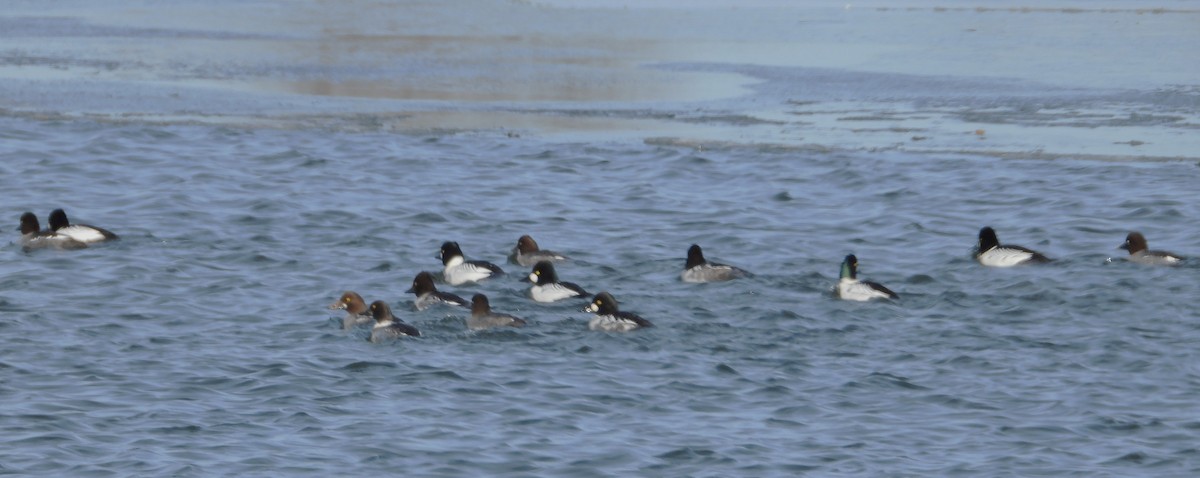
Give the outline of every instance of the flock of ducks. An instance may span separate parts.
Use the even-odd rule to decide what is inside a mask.
[[[559,280],[554,264],[569,259],[562,254],[540,249],[532,237],[525,235],[519,239],[510,256],[510,261],[532,269],[525,281],[531,282],[529,296],[533,301],[546,303],[575,298],[586,298],[591,295],[577,284]],[[329,308],[347,310],[342,326],[346,329],[375,322],[369,340],[378,342],[404,336],[419,336],[418,330],[394,317],[385,301],[375,301],[370,306],[355,292],[347,291]],[[1001,244],[991,226],[980,229],[974,258],[982,265],[990,267],[1009,267],[1053,262],[1050,258],[1036,251],[1021,246]],[[466,259],[458,243],[449,241],[441,246],[439,257],[443,263],[442,277],[447,284],[454,286],[485,280],[503,273],[500,267],[490,262]],[[583,310],[595,314],[588,324],[589,329],[610,332],[624,332],[652,326],[651,322],[633,313],[619,310],[617,301],[609,292],[599,292]],[[881,284],[857,279],[858,259],[852,254],[844,257],[835,291],[837,298],[850,301],[899,300],[899,295]],[[706,261],[700,246],[692,244],[688,250],[686,262],[679,278],[684,282],[697,283],[726,281],[749,276],[748,272],[738,267]],[[436,305],[467,307],[469,302],[459,296],[436,289],[434,274],[423,270],[414,278],[412,287],[406,292],[415,294],[414,308],[420,312]],[[471,313],[466,322],[467,328],[474,331],[498,327],[522,327],[527,322],[512,315],[493,312],[485,295],[475,294],[469,304]],[[1130,232],[1120,248],[1128,251],[1130,262],[1155,265],[1178,265],[1184,257],[1169,252],[1148,250],[1145,238],[1138,232]]]
[[[595,314],[588,323],[589,330],[623,332],[652,326],[651,322],[633,313],[620,310],[616,299],[608,291],[592,295],[577,284],[559,280],[554,263],[569,260],[565,255],[541,249],[531,236],[526,235],[519,238],[510,256],[510,261],[532,269],[524,281],[531,283],[529,297],[536,302],[547,303],[591,296],[591,300],[583,310]],[[96,243],[117,240],[118,235],[99,227],[70,223],[63,209],[55,209],[49,216],[49,228],[43,231],[36,216],[30,211],[20,217],[21,247],[26,252],[38,249],[82,249]],[[467,328],[473,331],[501,327],[523,327],[527,322],[512,315],[492,311],[488,298],[482,294],[475,294],[469,302],[458,295],[437,290],[435,274],[423,271],[417,274],[407,292],[416,295],[412,308],[420,312],[435,306],[469,307],[471,312],[466,321]],[[346,311],[343,329],[372,325],[369,341],[380,342],[406,336],[421,336],[416,328],[395,317],[387,303],[379,299],[369,304],[356,292],[347,291],[328,308]],[[992,227],[983,227],[979,232],[975,260],[987,267],[1005,267],[1053,262],[1046,255],[1024,247],[1001,244]],[[443,264],[442,278],[446,284],[453,286],[482,281],[504,273],[499,266],[486,261],[467,260],[457,242],[447,241],[441,245],[439,256]],[[858,259],[852,254],[845,256],[834,292],[838,298],[851,301],[892,300],[899,299],[899,295],[881,284],[857,279]],[[691,283],[720,282],[750,276],[748,272],[738,267],[706,261],[700,246],[692,244],[687,252],[687,258],[679,279]],[[1184,262],[1184,257],[1170,252],[1149,250],[1145,237],[1137,231],[1129,233],[1120,248],[1129,251],[1128,260],[1140,264],[1173,266]]]
[[[595,314],[588,324],[591,330],[621,332],[652,326],[651,322],[633,313],[619,310],[617,301],[609,292],[601,292],[592,296],[578,284],[559,280],[554,263],[568,260],[567,255],[540,249],[532,237],[525,235],[519,239],[510,256],[510,261],[533,269],[523,280],[531,283],[529,297],[536,302],[548,303],[575,298],[593,297],[584,310]],[[502,327],[523,327],[528,322],[512,315],[492,311],[487,295],[475,293],[470,302],[455,294],[437,290],[434,273],[423,271],[417,274],[407,292],[414,294],[413,308],[419,312],[438,305],[470,307],[471,312],[466,321],[467,329],[474,331]],[[416,328],[395,317],[386,301],[377,300],[369,304],[355,291],[346,291],[329,308],[333,310],[345,310],[347,314],[343,320],[343,330],[373,323],[369,341],[382,342],[405,336],[421,336]],[[442,278],[446,284],[453,286],[482,281],[505,273],[498,265],[482,260],[467,260],[457,242],[449,241],[442,244],[438,256],[443,262]],[[747,274],[736,267],[706,262],[698,245],[689,250],[689,265],[681,275],[686,282],[707,282],[733,279]]]

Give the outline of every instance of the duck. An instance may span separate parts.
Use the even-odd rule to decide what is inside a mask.
[[[470,282],[477,282],[505,272],[498,266],[487,261],[466,261],[460,247],[457,242],[445,241],[441,247],[439,255],[444,265],[443,275],[446,282],[451,285],[455,286]]]
[[[838,297],[844,300],[857,301],[868,301],[874,299],[899,299],[898,295],[886,287],[875,282],[857,280],[857,257],[852,254],[846,256],[841,265],[840,278],[836,288]]]
[[[59,234],[49,230],[42,231],[37,217],[31,212],[26,212],[21,215],[19,230],[21,234],[20,241],[23,251],[29,252],[35,249],[50,249],[73,250],[87,248],[87,244],[65,235]]]
[[[50,214],[49,219],[50,230],[87,244],[116,240],[120,239],[117,235],[105,229],[84,224],[71,224],[62,208],[53,210]]]
[[[1140,232],[1135,231],[1129,233],[1124,243],[1117,248],[1129,251],[1128,261],[1137,263],[1151,265],[1177,265],[1182,263],[1187,258],[1170,252],[1163,251],[1149,250],[1147,242],[1145,238]]]
[[[596,314],[588,323],[589,330],[611,332],[624,332],[654,326],[650,322],[633,313],[620,311],[616,300],[609,292],[601,292],[595,296],[591,302],[582,310]]]
[[[1001,245],[994,230],[990,227],[984,227],[979,232],[978,248],[974,255],[975,259],[982,265],[992,267],[1010,267],[1025,264],[1048,263],[1052,260],[1040,253],[1020,246],[1010,245]]]
[[[530,235],[522,235],[518,240],[511,253],[510,260],[522,266],[527,267],[533,266],[540,261],[547,261],[556,262],[568,260],[567,256],[552,251],[539,249],[537,242]]]
[[[343,320],[343,330],[348,330],[360,325],[365,325],[373,321],[373,317],[368,312],[368,307],[364,299],[357,293],[353,291],[345,291],[338,300],[329,305],[329,310],[345,310],[347,313]]]
[[[433,274],[422,270],[414,279],[411,287],[406,292],[415,294],[414,309],[421,311],[438,304],[442,304],[466,307],[469,303],[460,296],[451,293],[438,291],[435,285]]]
[[[376,323],[373,327],[370,336],[368,340],[373,343],[378,343],[404,336],[419,337],[420,333],[416,328],[394,317],[387,303],[381,300],[370,303],[369,309]]]
[[[474,331],[498,327],[522,327],[526,325],[526,321],[511,315],[492,312],[488,298],[483,294],[475,294],[472,298],[471,314],[467,320],[468,329]]]
[[[536,263],[528,277],[529,282],[533,283],[529,293],[534,301],[547,303],[575,297],[585,297],[590,294],[575,283],[559,281],[553,262],[543,260]]]
[[[708,262],[704,257],[701,247],[694,243],[688,249],[685,267],[680,276],[682,281],[692,283],[697,283],[726,281],[745,276],[748,272],[733,266]]]

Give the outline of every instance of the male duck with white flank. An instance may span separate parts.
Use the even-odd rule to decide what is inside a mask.
[[[63,209],[54,209],[49,216],[49,222],[50,230],[62,235],[67,236],[84,243],[95,243],[120,239],[117,235],[105,229],[84,224],[70,224],[66,215]]]
[[[994,230],[990,227],[984,227],[979,231],[978,248],[974,255],[975,259],[983,265],[993,267],[1011,267],[1016,265],[1052,262],[1049,258],[1038,252],[1017,245],[1001,245]]]
[[[852,254],[846,256],[841,266],[840,277],[837,287],[838,297],[844,300],[859,301],[868,301],[874,299],[899,299],[897,294],[879,283],[868,281],[861,281],[857,279],[857,257]]]
[[[653,326],[650,322],[633,313],[619,311],[617,302],[613,296],[607,292],[601,292],[595,296],[592,302],[583,309],[587,312],[592,312],[596,315],[588,322],[589,330],[611,332],[623,332]]]
[[[550,261],[540,261],[533,268],[527,279],[533,284],[529,292],[533,300],[547,303],[575,297],[585,297],[589,294],[577,284],[559,281],[555,268]]]
[[[497,265],[484,261],[466,261],[458,242],[448,241],[441,246],[439,256],[444,266],[444,279],[450,285],[456,286],[469,282],[477,282],[491,277],[495,275],[503,274],[503,270]]]

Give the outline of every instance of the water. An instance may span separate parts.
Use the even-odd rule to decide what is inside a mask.
[[[1125,263],[1116,248],[1131,229],[1143,232],[1152,246],[1196,257],[1196,178],[1194,85],[1175,85],[1167,72],[1145,85],[1056,79],[1042,89],[1027,79],[831,69],[830,65],[719,64],[676,57],[646,75],[685,73],[750,75],[758,79],[733,96],[646,103],[635,95],[604,101],[499,104],[458,99],[398,112],[341,97],[313,98],[243,90],[240,75],[222,102],[178,85],[180,107],[159,109],[140,86],[96,82],[67,67],[64,81],[8,81],[0,126],[0,188],[13,229],[21,212],[65,207],[73,220],[110,228],[123,240],[81,251],[22,253],[15,231],[0,249],[0,472],[47,475],[233,475],[786,476],[1195,476],[1200,468],[1196,306],[1200,264],[1160,269]],[[405,289],[420,270],[438,271],[441,241],[458,240],[468,257],[502,263],[508,276],[446,291],[488,294],[494,309],[530,320],[525,329],[468,333],[462,310],[409,311]],[[658,327],[626,334],[590,333],[581,302],[538,304],[525,297],[524,269],[503,259],[522,233],[575,259],[558,267],[560,277],[596,292],[605,290]],[[387,302],[424,337],[371,345],[364,330],[342,332],[339,315],[324,308],[347,289]],[[977,231],[985,224],[995,227],[1002,242],[1026,245],[1057,259],[1050,267],[982,269],[969,257]],[[843,255],[857,253],[862,275],[900,293],[898,303],[843,303],[830,296]],[[691,243],[702,244],[709,259],[750,269],[754,277],[721,284],[683,284],[677,278]],[[66,107],[52,94],[83,85],[118,93]],[[472,115],[532,121],[518,129],[460,122]],[[241,97],[260,105],[287,98],[270,114],[248,114],[235,104]],[[925,10],[914,13],[975,19],[1016,13]],[[1141,14],[1159,24],[1193,17],[1179,14]],[[193,38],[153,31],[169,45]],[[6,42],[38,47],[12,32]],[[1152,136],[1151,145],[1114,144]],[[89,53],[63,53],[80,65]]]

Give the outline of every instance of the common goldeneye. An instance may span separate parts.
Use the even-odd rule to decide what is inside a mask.
[[[368,312],[368,307],[364,300],[360,295],[353,291],[345,291],[338,300],[328,306],[330,310],[345,310],[347,313],[343,320],[343,329],[347,330],[359,325],[365,325],[371,322],[373,318]]]
[[[461,297],[451,293],[438,291],[434,283],[434,277],[430,272],[421,271],[414,279],[411,287],[406,292],[415,294],[414,308],[419,311],[424,310],[434,305],[443,304],[466,307],[469,303]]]
[[[840,277],[837,287],[838,297],[844,300],[859,301],[867,301],[878,298],[885,299],[899,299],[898,295],[879,283],[867,281],[861,281],[857,279],[857,257],[852,254],[846,256],[841,266]]]
[[[62,235],[67,236],[84,243],[93,243],[120,239],[117,235],[107,230],[98,227],[82,224],[70,224],[66,215],[63,209],[54,209],[49,216],[49,222],[50,230]]]
[[[613,332],[623,332],[653,326],[650,322],[633,313],[619,311],[617,302],[613,296],[607,292],[601,292],[595,296],[591,303],[582,310],[595,313],[595,315],[588,324],[590,330]]]
[[[419,337],[420,333],[416,328],[398,319],[393,316],[389,307],[384,301],[380,300],[372,303],[369,307],[371,313],[376,322],[371,332],[369,339],[372,342],[377,343],[397,338],[403,336],[408,336]]]
[[[444,279],[450,285],[459,285],[469,282],[475,282],[486,279],[494,275],[503,274],[503,270],[497,265],[484,261],[466,261],[457,242],[447,241],[441,247],[439,255],[444,265]]]
[[[1128,261],[1144,264],[1153,265],[1177,265],[1183,262],[1186,258],[1170,252],[1150,250],[1148,248],[1147,241],[1141,233],[1135,231],[1128,234],[1125,242],[1118,248],[1130,251]]]
[[[980,230],[977,250],[974,255],[975,259],[984,266],[999,267],[1008,267],[1030,263],[1047,263],[1052,261],[1040,253],[1020,246],[1010,245],[1000,245],[995,232],[991,227],[985,227]]]
[[[681,274],[681,278],[684,282],[699,283],[707,282],[726,281],[745,276],[746,271],[730,265],[711,263],[705,260],[700,245],[692,244],[688,250],[685,268]]]
[[[469,330],[479,330],[497,327],[523,327],[527,323],[523,320],[511,315],[492,312],[490,306],[488,299],[484,294],[475,294],[472,299],[471,315],[467,320],[467,325]]]
[[[530,235],[523,235],[518,240],[510,256],[510,260],[524,267],[530,267],[541,261],[549,261],[554,262],[567,260],[568,258],[561,254],[551,251],[539,249],[538,245]]]
[[[534,265],[533,269],[527,279],[534,284],[530,290],[531,297],[538,302],[551,302],[574,297],[584,297],[589,294],[578,285],[570,282],[560,282],[553,264],[549,261],[540,261]]]

